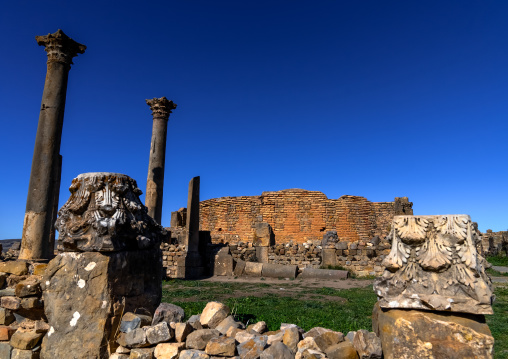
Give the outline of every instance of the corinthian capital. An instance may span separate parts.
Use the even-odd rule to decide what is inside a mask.
[[[146,103],[150,106],[152,113],[153,118],[162,118],[168,120],[169,116],[172,112],[172,110],[176,109],[177,105],[172,101],[168,100],[165,96],[161,98],[146,99]]]
[[[47,52],[48,62],[57,62],[65,64],[69,66],[72,64],[72,58],[85,52],[86,46],[75,41],[68,37],[62,30],[58,29],[57,32],[43,36],[36,36],[36,40],[39,46],[45,46],[45,51]]]

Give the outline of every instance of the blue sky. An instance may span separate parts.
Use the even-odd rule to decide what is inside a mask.
[[[55,32],[59,28],[89,48],[75,59],[70,73],[61,150],[63,165],[60,206],[68,199],[71,180],[82,172],[106,171],[124,173],[136,179],[140,188],[145,192],[152,118],[144,99],[165,96],[178,104],[169,121],[162,225],[169,225],[171,211],[186,206],[188,181],[194,176],[201,176],[201,199],[226,196],[259,195],[264,191],[298,188],[322,191],[331,199],[347,194],[363,196],[372,201],[392,201],[395,196],[409,196],[416,215],[468,213],[481,229],[506,230],[508,226],[507,154],[508,112],[508,3],[504,1],[371,1],[105,1],[69,2],[12,1],[1,5],[0,29],[4,37],[0,65],[3,70],[0,90],[3,203],[0,207],[0,238],[20,238],[21,234],[36,131],[46,68],[46,54],[33,37]]]

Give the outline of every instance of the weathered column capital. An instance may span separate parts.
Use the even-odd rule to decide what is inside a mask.
[[[172,110],[176,109],[177,105],[172,101],[168,100],[165,96],[161,98],[146,99],[146,103],[150,106],[152,113],[153,118],[161,118],[167,120],[169,119],[169,116],[172,112]]]
[[[47,63],[54,62],[62,63],[70,67],[71,63],[73,65],[72,58],[85,52],[86,46],[75,41],[68,37],[62,30],[58,29],[55,33],[42,36],[36,36],[36,40],[39,46],[45,46],[45,50],[47,53],[48,59]]]

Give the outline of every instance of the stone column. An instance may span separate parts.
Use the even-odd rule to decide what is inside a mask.
[[[145,100],[152,110],[153,124],[150,153],[145,203],[148,209],[148,214],[159,223],[161,223],[163,192],[165,159],[167,131],[167,125],[170,113],[178,106],[165,97]]]
[[[187,252],[185,264],[186,267],[185,272],[185,278],[193,278],[198,277],[204,274],[204,269],[203,262],[199,248],[199,208],[200,176],[191,179],[189,186],[187,213],[187,219],[186,223],[187,227],[187,235],[186,248]]]
[[[40,46],[44,46],[48,56],[47,69],[32,164],[22,238],[22,244],[19,259],[38,260],[51,258],[53,254],[54,234],[53,226],[56,218],[56,214],[53,208],[58,205],[59,188],[55,185],[60,183],[59,173],[61,160],[59,155],[63,122],[68,76],[73,57],[83,53],[87,47],[71,39],[59,29],[56,33],[43,36],[36,36],[36,41]]]

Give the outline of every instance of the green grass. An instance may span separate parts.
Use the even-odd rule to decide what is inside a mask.
[[[490,276],[497,277],[504,276],[508,276],[508,273],[502,273],[491,268],[487,268],[486,271]]]
[[[487,316],[487,322],[492,333],[495,339],[495,344],[494,348],[495,352],[494,359],[508,359],[508,288],[505,284],[504,286],[497,286],[495,289],[496,300],[493,306],[494,314]]]
[[[508,266],[508,256],[492,256],[486,258],[489,263],[496,266]]]

